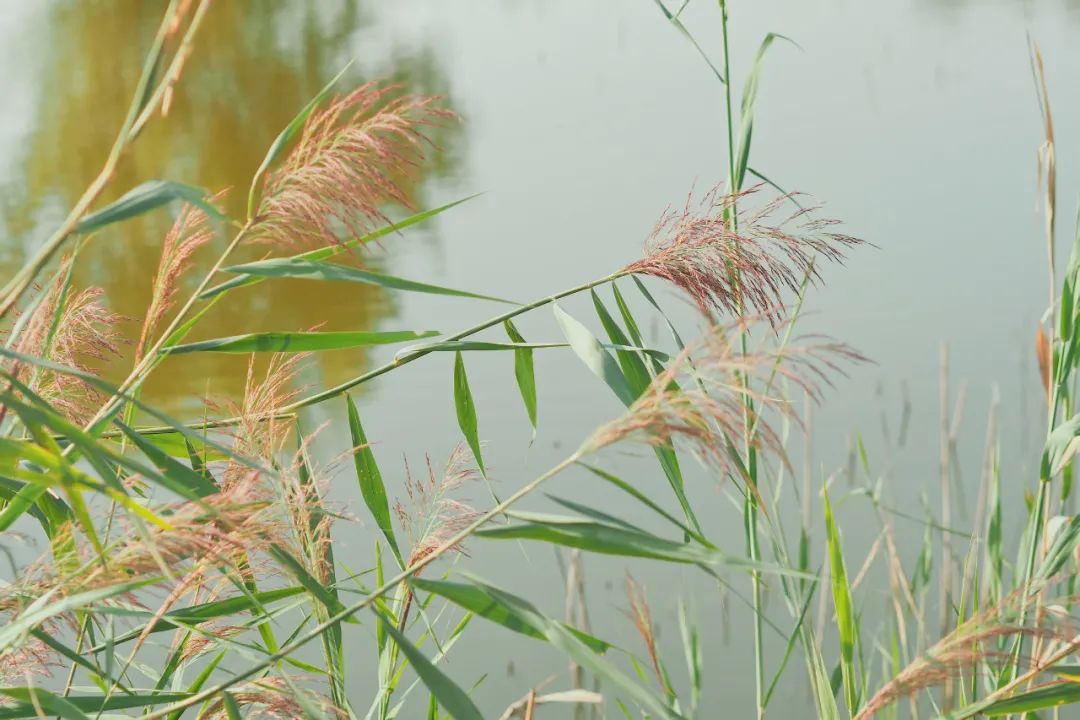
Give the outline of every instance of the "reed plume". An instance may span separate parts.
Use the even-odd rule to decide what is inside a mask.
[[[22,685],[32,686],[42,679],[50,677],[52,669],[60,667],[58,655],[41,640],[35,637],[30,637],[19,646],[0,652],[0,684],[6,687]],[[0,700],[0,707],[11,699],[6,697]]]
[[[222,404],[225,411],[236,416],[239,422],[231,432],[233,452],[239,456],[263,460],[274,465],[290,432],[291,424],[279,415],[279,410],[293,400],[303,391],[303,387],[294,383],[300,365],[308,357],[308,353],[273,353],[263,371],[257,370],[255,354],[250,355],[241,401]],[[246,465],[230,459],[221,473],[221,484],[225,486],[248,475],[252,470]],[[215,403],[207,401],[213,407]]]
[[[475,466],[471,451],[462,443],[453,449],[441,473],[435,473],[430,457],[426,458],[427,478],[414,478],[406,462],[406,481],[407,503],[395,502],[395,513],[411,541],[411,548],[406,565],[411,567],[471,524],[481,513],[466,502],[450,497],[452,493],[471,482],[480,480],[483,476]],[[451,549],[460,553],[465,550],[459,545]]]
[[[185,203],[164,239],[159,264],[152,283],[152,293],[136,347],[136,362],[140,361],[158,325],[173,305],[180,280],[190,265],[192,256],[214,238],[215,234],[206,211]],[[220,200],[224,195],[220,193],[210,200]]]
[[[367,233],[375,222],[389,222],[379,208],[390,202],[413,208],[402,181],[414,176],[429,144],[425,131],[455,118],[453,113],[437,106],[439,97],[402,95],[400,87],[369,82],[314,111],[304,125],[299,141],[280,166],[267,176],[250,235],[255,240],[291,248],[305,248],[338,242],[342,238]]]
[[[1018,590],[996,605],[985,609],[941,639],[920,657],[913,661],[872,696],[859,712],[854,720],[868,720],[889,706],[905,698],[913,699],[919,693],[933,688],[945,686],[978,671],[980,665],[987,664],[1001,671],[1017,663],[1026,663],[1024,658],[1016,657],[1006,641],[1021,637],[1058,642],[1060,646],[1075,648],[1077,640],[1076,629],[1060,613],[1046,612],[1036,613],[1038,617],[1035,623],[1022,624],[1025,592]],[[1044,655],[1049,656],[1052,651],[1048,648]]]
[[[820,280],[817,259],[842,262],[846,248],[862,243],[860,239],[828,230],[836,222],[816,217],[813,209],[801,209],[780,217],[782,207],[794,197],[781,194],[754,209],[751,199],[762,187],[758,186],[733,194],[726,194],[716,187],[695,203],[691,194],[681,211],[669,211],[662,216],[647,240],[645,256],[624,268],[629,272],[657,277],[683,289],[707,317],[760,314],[776,324],[780,321],[785,292],[797,292],[806,277],[814,284]],[[735,230],[729,218],[732,214],[736,217]]]
[[[327,699],[309,690],[298,688],[294,682],[281,678],[267,678],[258,679],[240,686],[229,692],[233,699],[241,710],[244,718],[271,720],[293,720],[297,718],[310,717],[309,708],[317,709],[322,717],[334,718],[346,716],[344,712],[337,708]],[[200,717],[210,720],[226,720],[231,717],[222,697],[210,702]]]
[[[203,498],[198,502],[171,503],[158,508],[159,515],[167,518],[168,526],[152,525],[127,532],[108,546],[102,556],[78,541],[71,557],[64,557],[60,563],[51,557],[42,558],[23,571],[17,581],[6,586],[0,594],[0,613],[18,614],[30,603],[47,593],[58,599],[90,590],[124,584],[143,578],[161,578],[156,586],[173,588],[166,605],[173,604],[186,590],[206,588],[204,579],[210,571],[240,574],[250,571],[245,560],[284,540],[288,531],[279,509],[267,499],[264,487],[253,477],[246,482],[236,483],[226,491]]]
[[[59,268],[56,280],[47,290],[23,326],[13,345],[14,350],[22,354],[43,359],[86,373],[96,372],[92,365],[118,356],[121,339],[118,327],[126,318],[109,310],[104,301],[104,293],[98,286],[77,290],[66,284],[70,260]],[[88,420],[102,400],[101,392],[85,380],[68,373],[57,372],[16,362],[9,370],[17,381],[22,382],[68,419],[80,423]]]
[[[464,444],[458,444],[452,451],[441,474],[435,472],[430,457],[426,457],[427,478],[414,478],[406,461],[406,482],[407,503],[398,500],[393,507],[399,523],[410,539],[410,549],[405,567],[411,567],[423,560],[475,521],[482,513],[464,501],[449,496],[467,483],[480,480],[483,476],[476,467],[471,451]],[[412,589],[405,583],[402,599],[402,609],[399,615],[399,628],[404,629],[408,619],[413,597]],[[463,545],[459,543],[449,549],[454,552],[465,553]]]
[[[644,587],[635,580],[631,574],[626,572],[626,593],[629,605],[628,615],[633,623],[646,648],[651,666],[659,684],[666,694],[670,694],[671,690],[668,683],[668,679],[661,664],[654,624]]]
[[[713,327],[696,346],[688,347],[654,378],[625,414],[597,429],[584,444],[583,452],[593,452],[626,440],[642,442],[653,446],[665,446],[677,441],[685,444],[705,462],[724,471],[733,471],[732,449],[745,430],[744,413],[748,413],[755,428],[751,443],[786,462],[781,439],[771,426],[767,414],[771,412],[798,419],[791,404],[775,389],[780,378],[798,387],[815,400],[820,399],[821,385],[829,383],[830,374],[844,372],[840,363],[864,359],[847,345],[808,337],[806,343],[743,351],[734,344],[736,332],[745,329],[749,320],[737,325]],[[753,400],[753,409],[746,401]]]

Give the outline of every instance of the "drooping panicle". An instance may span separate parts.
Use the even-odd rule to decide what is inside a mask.
[[[48,288],[13,342],[12,348],[21,354],[39,358],[86,373],[94,372],[93,364],[117,357],[122,340],[118,327],[126,318],[108,310],[102,288],[90,287],[80,290],[64,283],[68,272],[68,260],[58,271],[56,281]],[[25,384],[70,420],[81,423],[93,415],[102,396],[99,390],[82,378],[34,366],[29,363],[14,363],[9,370],[18,381]]]
[[[279,167],[267,175],[251,232],[251,238],[296,249],[336,243],[343,237],[363,235],[375,222],[388,222],[381,209],[387,202],[413,207],[403,183],[414,176],[430,144],[425,132],[457,117],[451,112],[438,106],[439,97],[402,94],[399,86],[369,82],[310,114],[296,145]]]
[[[452,497],[453,493],[460,488],[482,478],[467,447],[459,444],[451,453],[442,472],[437,474],[428,457],[425,477],[414,477],[406,464],[406,502],[398,501],[395,505],[395,512],[400,523],[411,538],[411,546],[407,564],[412,565],[422,560],[473,522],[481,513],[465,501]],[[452,549],[462,552],[461,546]]]
[[[647,241],[645,256],[625,268],[629,271],[666,280],[686,292],[707,316],[763,315],[775,325],[781,320],[785,293],[798,291],[805,279],[814,284],[820,280],[818,260],[842,261],[847,248],[860,244],[861,240],[829,229],[835,222],[817,217],[813,208],[797,208],[794,212],[783,214],[783,207],[797,198],[792,195],[782,195],[755,205],[761,186],[735,194],[724,194],[717,187],[695,203],[691,194],[680,212],[670,211],[662,216]]]
[[[754,426],[750,443],[784,461],[782,442],[770,424],[769,416],[778,414],[797,419],[794,409],[778,388],[781,378],[816,400],[832,374],[843,372],[842,363],[864,359],[847,345],[818,338],[799,338],[798,343],[744,350],[735,344],[738,332],[748,327],[747,320],[736,326],[714,326],[697,345],[687,348],[653,379],[640,396],[622,416],[598,428],[584,445],[588,453],[628,439],[656,446],[679,442],[687,444],[704,462],[726,471],[733,470],[731,449],[746,441],[746,417]]]
[[[192,256],[216,235],[205,210],[185,203],[164,239],[158,268],[153,281],[151,298],[136,347],[136,360],[141,359],[159,323],[172,307],[183,274],[190,265]],[[224,193],[220,193],[210,200],[220,199]]]

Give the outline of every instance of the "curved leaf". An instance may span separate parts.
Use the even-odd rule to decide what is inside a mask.
[[[84,216],[75,228],[75,232],[84,234],[97,230],[106,225],[128,219],[142,214],[178,199],[196,206],[215,219],[223,219],[221,213],[212,205],[204,200],[208,195],[203,189],[185,184],[162,180],[152,180],[139,185],[106,207]]]
[[[454,375],[454,397],[456,413],[459,426],[467,442],[473,453],[479,469],[486,476],[486,470],[482,459],[476,411],[461,352],[457,352],[455,356]]]
[[[252,333],[213,339],[163,348],[161,354],[182,354],[194,352],[244,353],[263,352],[291,353],[296,352],[312,352],[399,343],[417,339],[438,336],[440,332],[432,330],[422,331],[404,330],[400,331],[334,331],[312,332],[272,332]]]
[[[386,540],[400,565],[404,568],[404,562],[395,537],[386,490],[378,467],[362,426],[356,406],[350,395],[346,394],[347,413],[353,447],[355,469],[363,498],[376,523]]]
[[[395,641],[400,649],[424,684],[436,698],[441,706],[456,720],[483,720],[483,715],[465,692],[440,670],[389,621],[383,615],[377,614],[384,629]]]
[[[329,281],[343,281],[377,286],[389,289],[488,300],[510,304],[517,304],[511,301],[495,297],[434,285],[330,262],[308,260],[299,258],[282,258],[261,261],[228,267],[223,269],[233,274],[280,278],[311,279]]]

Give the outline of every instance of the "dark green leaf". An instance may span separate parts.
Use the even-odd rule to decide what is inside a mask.
[[[180,199],[198,207],[211,217],[221,219],[221,212],[205,201],[207,193],[200,188],[170,181],[152,180],[139,185],[106,207],[83,217],[76,227],[76,232],[85,234],[97,230],[106,225],[128,219],[157,208],[174,200]]]
[[[533,439],[535,439],[537,430],[537,393],[534,364],[533,351],[529,348],[517,348],[515,352],[515,376],[521,397],[533,430]],[[525,343],[524,339],[510,319],[504,321],[504,328],[510,340],[519,345]]]
[[[423,683],[436,698],[441,706],[456,720],[483,720],[483,715],[465,692],[441,671],[390,622],[379,613],[378,617],[386,632],[392,637]]]
[[[478,467],[486,477],[486,472],[482,458],[475,405],[468,381],[462,355],[458,351],[455,356],[454,377],[454,398],[457,418],[459,426],[474,455]]]
[[[410,582],[415,588],[441,596],[477,615],[511,630],[536,639],[544,639],[542,628],[533,627],[511,612],[481,586],[473,584],[465,584],[439,580],[413,578]],[[567,630],[597,653],[603,653],[611,648],[611,644],[566,625]]]
[[[355,469],[363,498],[377,525],[385,538],[400,566],[404,567],[404,562],[396,540],[393,528],[385,485],[364,431],[354,402],[350,396],[346,394],[347,411],[353,449]]]
[[[510,304],[516,304],[511,301],[485,295],[438,286],[339,264],[320,261],[313,261],[294,258],[284,258],[267,260],[227,267],[225,271],[240,275],[254,275],[263,277],[308,279],[351,282],[377,286],[389,289],[488,300]]]

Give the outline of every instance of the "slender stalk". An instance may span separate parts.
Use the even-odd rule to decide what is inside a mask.
[[[534,491],[545,482],[581,459],[587,453],[583,447],[522,487],[478,518],[429,554],[384,583],[361,600],[347,607],[314,626],[306,633],[292,640],[262,660],[216,685],[142,716],[144,720],[154,720],[206,701],[258,674],[291,655],[306,644],[321,637],[323,633],[371,605],[378,599],[394,589],[440,557],[453,549],[498,515],[504,514],[511,506]]]
[[[351,389],[434,352],[430,349],[419,349],[331,388],[300,399],[277,410],[273,417],[290,417],[303,408],[334,398]],[[444,341],[458,341],[500,324],[507,320],[567,297],[628,275],[629,271],[621,270],[607,276],[581,284],[545,297],[490,318],[447,337]],[[237,424],[242,418],[231,417],[192,424],[187,426],[196,429],[211,429],[229,427]],[[140,433],[152,433],[161,434],[175,431],[170,426],[140,429]],[[156,354],[161,346],[160,342],[151,353]]]
[[[199,299],[199,295],[205,290],[231,254],[243,239],[250,226],[250,222],[241,228],[169,324],[119,387],[117,393],[107,401],[86,426],[87,431],[93,428],[103,420],[109,417],[121,402],[123,395],[138,387],[152,369],[163,359],[159,351],[183,323],[187,315]],[[287,414],[287,410],[280,413]]]
[[[165,41],[176,18],[179,5],[178,0],[172,0],[165,12],[145,61],[124,121],[119,130],[102,168],[69,212],[65,219],[33,256],[0,291],[0,321],[7,316],[41,271],[77,230],[79,222],[108,185],[114,176],[118,163],[153,114],[164,95],[166,81],[161,82],[148,98],[148,93],[163,51]],[[183,66],[177,62],[182,54],[186,54],[209,5],[209,0],[201,0],[170,69],[166,76],[169,83],[174,82]]]
[[[604,277],[582,284],[518,307],[477,324],[448,337],[444,341],[458,341],[525,313],[552,303],[560,299],[592,288],[627,275],[628,271],[622,270]],[[423,357],[433,351],[429,349],[418,349],[348,381],[280,408],[280,412],[294,412],[302,408],[328,400],[370,380]]]
[[[727,146],[729,182],[729,191],[733,197],[731,210],[727,213],[732,234],[738,231],[737,209],[734,198],[741,188],[736,187],[736,150],[734,137],[733,104],[731,82],[730,43],[728,29],[727,0],[718,0],[721,15]],[[765,672],[764,668],[762,580],[760,574],[756,571],[751,574],[752,584],[752,600],[754,608],[755,688],[756,711],[759,719],[765,717]],[[757,462],[756,451],[753,445],[753,435],[756,429],[753,401],[750,395],[749,379],[744,373],[741,377],[744,392],[743,397],[744,449],[749,481],[757,488]],[[744,524],[748,557],[753,564],[759,562],[761,556],[758,529],[758,507],[757,492],[747,491],[744,507]],[[743,355],[747,353],[747,336],[744,330],[739,338]]]

